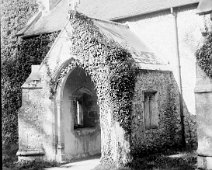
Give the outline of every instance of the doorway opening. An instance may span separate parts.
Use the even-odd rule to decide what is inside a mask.
[[[67,79],[65,83],[63,94],[63,102],[62,109],[61,124],[63,131],[62,136],[64,143],[64,156],[66,160],[70,160],[84,158],[92,156],[101,154],[101,134],[99,117],[99,107],[97,103],[97,97],[94,83],[92,82],[91,77],[87,74],[85,70],[79,67],[72,70]]]

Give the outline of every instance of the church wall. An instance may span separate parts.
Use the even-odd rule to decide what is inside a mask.
[[[197,74],[195,91],[196,105],[197,116],[198,124],[198,147],[197,152],[198,156],[197,161],[198,159],[198,167],[204,169],[211,169],[212,167],[212,138],[211,134],[212,124],[211,125],[212,117],[212,109],[211,105],[212,101],[212,79],[207,76],[204,71],[200,68],[198,64],[195,66],[197,67],[196,72]]]
[[[133,109],[132,134],[132,151],[133,155],[149,153],[159,151],[166,148],[174,146],[180,146],[181,142],[181,129],[179,109],[178,90],[176,84],[177,83],[173,81],[172,72],[167,72],[151,71],[141,70],[138,75],[135,87],[135,93],[133,101],[133,106],[132,111]],[[156,96],[157,110],[154,114],[158,114],[158,123],[157,127],[148,130],[145,126],[145,118],[144,99],[143,95],[144,95],[143,91],[156,91]]]
[[[22,106],[19,112],[18,118],[19,120],[19,152],[27,151],[28,149],[35,150],[39,150],[43,152],[42,145],[43,136],[42,135],[42,114],[38,111],[40,110],[34,110],[37,106],[38,101],[34,100],[34,97],[32,100],[32,96],[37,96],[37,94],[41,94],[37,91],[39,90],[27,89],[23,89],[22,92]],[[22,153],[23,156],[26,153]],[[23,157],[19,157],[20,160]]]
[[[131,30],[149,47],[162,59],[170,63],[176,80],[179,85],[178,74],[178,70],[176,50],[175,29],[174,20],[174,16],[170,12],[166,13],[160,13],[156,15],[147,15],[144,17],[134,17],[130,19],[125,19],[123,22],[129,25]],[[190,9],[191,10],[182,11],[178,13],[177,19],[178,25],[180,55],[181,63],[182,75],[183,96],[189,111],[191,114],[195,114],[195,99],[194,95],[195,79],[195,52],[197,48],[199,42],[202,36],[200,30],[204,23],[202,18],[196,14],[196,10]]]
[[[101,146],[105,157],[112,155],[113,159],[123,160],[120,153],[122,148],[119,145],[127,146],[126,148],[132,148],[132,153],[136,154],[136,151],[157,151],[163,148],[181,145],[181,129],[179,107],[179,92],[177,82],[178,72],[175,43],[173,20],[173,16],[169,15],[162,15],[155,18],[151,18],[132,21],[128,23],[134,32],[142,27],[144,31],[138,31],[137,35],[151,47],[162,58],[168,57],[164,60],[169,60],[174,72],[174,78],[171,72],[149,71],[142,70],[139,74],[137,78],[133,103],[132,145],[128,147],[128,143],[124,144],[125,140],[124,137],[125,133],[118,123],[112,120],[112,108],[108,105],[101,105],[101,126],[104,132],[102,137],[104,145],[100,146],[100,131],[92,130],[91,129],[75,130],[73,126],[74,125],[73,114],[70,114],[73,110],[71,103],[72,101],[72,93],[82,85],[93,90],[93,86],[84,75],[81,79],[75,75],[68,78],[67,83],[63,92],[63,97],[58,100],[61,104],[58,109],[58,104],[53,105],[54,99],[49,99],[49,79],[44,76],[43,81],[42,89],[24,89],[23,94],[28,97],[24,100],[22,109],[26,110],[19,115],[24,119],[19,121],[23,125],[20,125],[20,135],[23,140],[28,141],[23,146],[30,146],[44,149],[45,154],[45,158],[51,159],[55,159],[56,155],[55,149],[61,138],[62,146],[63,160],[69,160],[73,158],[77,158],[100,153]],[[159,119],[157,128],[147,130],[144,125],[144,118],[143,91],[154,90],[157,94],[158,119]],[[190,119],[190,113],[192,113],[187,101],[185,99],[184,109],[187,143],[195,140],[195,124]],[[182,69],[186,72],[192,70],[189,65],[190,61],[183,63]],[[56,119],[56,114],[61,115],[61,126],[58,128],[54,123],[60,121]],[[192,91],[192,85],[188,83],[187,90],[183,84],[183,92]],[[57,67],[57,58],[52,55],[51,60],[54,66]],[[193,82],[185,74],[182,81]],[[27,136],[23,137],[25,131],[29,133],[31,138],[29,143]],[[187,51],[182,50],[180,54],[187,54]],[[54,133],[60,133],[61,127],[61,137]],[[189,37],[188,43],[193,44]],[[30,121],[33,117],[37,117],[30,122]],[[24,122],[30,124],[25,126]],[[36,122],[34,128],[32,123]],[[43,70],[46,74],[49,71]],[[136,28],[136,24],[141,25]],[[185,40],[180,38],[180,42]],[[190,70],[185,70],[187,66]],[[184,18],[183,13],[180,17]],[[68,58],[70,55],[64,55]],[[184,45],[180,48],[185,48]],[[180,28],[179,33],[181,36]]]
[[[185,117],[185,127],[186,143],[193,146],[196,146],[196,126],[195,119],[196,121],[195,104],[195,98],[194,94],[195,80],[196,73],[195,72],[195,53],[200,41],[202,37],[201,33],[204,23],[204,18],[197,15],[195,9],[189,8],[191,9],[182,10],[177,13],[178,38],[179,40],[179,49],[181,64],[181,75],[182,81],[183,101],[184,107],[183,109]],[[170,64],[176,81],[179,86],[179,68],[177,64],[176,38],[174,20],[174,16],[168,11],[162,12],[152,15],[148,15],[135,17],[121,21],[119,21],[129,25],[131,30],[144,42],[145,42],[147,46],[151,48],[153,52],[162,59]],[[191,141],[190,138],[195,139]]]
[[[22,106],[19,112],[18,119],[19,117],[19,149],[18,153],[22,153],[20,157],[19,155],[19,159],[41,159],[51,161],[55,160],[55,145],[54,141],[55,137],[55,128],[54,130],[55,123],[54,106],[52,102],[49,98],[49,87],[46,83],[46,75],[44,74],[38,84],[34,87],[29,84],[25,83],[22,88]],[[45,70],[45,67],[42,68]]]

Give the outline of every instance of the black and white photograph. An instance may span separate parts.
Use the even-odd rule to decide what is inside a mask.
[[[2,149],[2,170],[8,170],[212,170],[212,0],[0,0],[1,26],[1,65]]]

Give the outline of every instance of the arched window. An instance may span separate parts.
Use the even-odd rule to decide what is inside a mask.
[[[145,128],[146,130],[151,129],[153,129],[158,128],[159,117],[158,113],[157,96],[157,92],[155,91],[143,91],[143,95],[144,109],[144,118]]]
[[[96,126],[98,122],[98,113],[97,98],[91,91],[84,87],[77,90],[73,93],[74,98],[73,103],[74,113],[74,129],[81,128],[87,128],[96,127]]]

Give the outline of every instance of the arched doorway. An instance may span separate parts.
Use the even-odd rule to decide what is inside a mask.
[[[60,138],[63,149],[62,155],[62,159],[67,161],[72,159],[88,157],[88,156],[100,154],[101,152],[101,135],[99,117],[99,108],[97,102],[97,97],[94,84],[91,79],[91,77],[87,74],[85,70],[79,67],[75,67],[67,76],[62,89],[61,93],[61,97],[62,103],[60,107],[60,130],[61,134]]]

